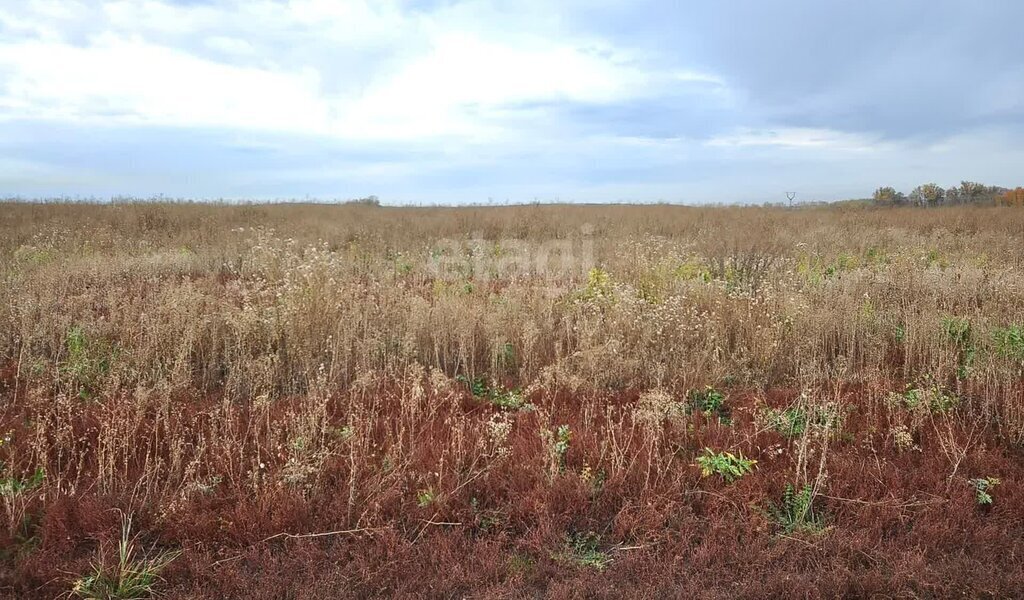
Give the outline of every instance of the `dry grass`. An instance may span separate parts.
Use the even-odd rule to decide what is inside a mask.
[[[118,538],[118,511],[134,516],[140,545],[182,555],[161,574],[168,597],[504,596],[671,595],[714,597],[1012,595],[1024,582],[1020,564],[1024,427],[1024,338],[1024,211],[1007,208],[881,209],[824,207],[803,209],[568,206],[415,209],[364,206],[137,204],[109,206],[4,204],[0,213],[0,487],[0,593],[51,598],[87,572],[98,548]],[[810,488],[825,527],[782,527],[771,517],[787,483]],[[728,484],[694,466],[706,447],[759,461],[753,471]],[[977,506],[971,479],[999,477],[992,505]],[[712,407],[689,392],[710,386],[722,392],[722,407]]]

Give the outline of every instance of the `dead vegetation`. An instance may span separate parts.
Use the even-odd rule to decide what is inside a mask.
[[[560,206],[413,209],[372,206],[135,204],[109,206],[4,204],[0,217],[0,593],[26,598],[78,594],[128,581],[171,598],[621,596],[665,597],[1010,596],[1024,584],[1023,540],[1024,348],[1024,215],[1011,208],[878,209],[821,207],[804,209]],[[568,255],[570,268],[543,269]]]

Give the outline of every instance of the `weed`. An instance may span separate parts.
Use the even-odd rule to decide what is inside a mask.
[[[972,330],[970,320],[951,317],[944,317],[941,322],[942,328],[947,338],[958,350],[958,360],[957,377],[964,380],[969,376],[977,354],[977,350],[972,338]]]
[[[498,408],[511,411],[524,410],[529,410],[533,408],[526,400],[525,396],[519,389],[507,389],[499,385],[489,385],[486,378],[480,377],[469,380],[461,375],[456,378],[459,382],[466,384],[475,398],[486,400]]]
[[[772,429],[786,437],[793,438],[802,435],[806,429],[807,425],[807,415],[805,410],[796,407],[792,407],[781,409],[775,409],[767,407],[762,409],[760,417]]]
[[[995,328],[992,332],[992,336],[995,343],[997,354],[1004,358],[1009,358],[1024,364],[1024,327],[1018,326],[1010,326],[1003,328]]]
[[[44,480],[46,475],[45,470],[41,467],[37,467],[31,476],[27,478],[19,478],[12,475],[0,478],[0,496],[5,496],[9,497],[18,495],[38,487]],[[3,470],[4,465],[0,462],[0,471]]]
[[[888,399],[890,405],[899,407],[912,412],[917,411],[926,411],[935,414],[947,413],[959,404],[959,398],[939,385],[933,383],[924,387],[908,385],[903,392],[893,392],[889,394]]]
[[[164,551],[151,556],[146,555],[138,556],[134,537],[130,533],[132,522],[130,516],[122,516],[122,532],[117,548],[117,563],[112,566],[106,565],[102,554],[93,565],[91,573],[76,580],[70,593],[80,598],[92,600],[133,600],[151,597],[154,593],[154,588],[162,579],[159,574],[180,555],[178,551]]]
[[[425,508],[435,503],[437,499],[437,493],[431,488],[425,488],[417,491],[417,505],[421,508]]]
[[[598,267],[593,267],[588,271],[586,284],[582,291],[578,294],[580,300],[590,303],[605,303],[614,300],[614,286],[609,275],[605,270]]]
[[[754,469],[757,461],[745,458],[741,452],[738,456],[728,452],[717,453],[709,448],[705,448],[702,454],[696,458],[697,464],[701,470],[702,477],[708,477],[715,474],[720,475],[725,482],[731,483]]]
[[[485,377],[477,377],[471,380],[461,374],[455,378],[458,382],[466,384],[469,388],[472,395],[478,398],[487,396],[490,390],[490,388]]]
[[[913,435],[907,426],[902,424],[894,427],[890,433],[892,437],[894,447],[899,451],[916,450],[920,451],[920,447],[915,443]]]
[[[317,596],[305,582],[417,596],[454,588],[464,595],[515,595],[522,580],[534,589],[623,596],[640,577],[679,595],[770,595],[796,574],[806,595],[824,595],[819,586],[905,596],[918,592],[914,558],[933,532],[936,559],[956,567],[990,560],[992,595],[1015,595],[1014,527],[996,528],[963,544],[945,544],[950,521],[942,503],[920,496],[945,484],[975,498],[970,464],[1010,481],[1020,470],[1012,459],[1024,441],[1024,406],[1019,371],[1024,362],[1024,327],[1014,290],[1024,289],[1016,232],[1024,231],[1024,210],[969,207],[924,211],[803,207],[799,209],[557,206],[369,210],[359,206],[269,205],[256,208],[161,203],[162,219],[140,224],[146,206],[5,203],[0,214],[0,433],[15,432],[0,452],[0,546],[12,549],[0,562],[0,588],[13,597],[54,597],[63,571],[82,575],[82,592],[116,578],[115,539],[101,546],[107,559],[96,574],[79,562],[104,505],[136,506],[193,555],[176,595],[252,598],[294,585],[294,596]],[[863,553],[836,552],[833,540],[793,546],[778,569],[764,569],[764,541],[743,509],[756,493],[773,530],[813,531],[820,523],[825,500],[808,501],[803,486],[827,483],[843,506],[842,538],[872,541],[870,567]],[[542,564],[523,577],[496,573],[514,552],[550,563],[538,545],[561,551],[565,523],[583,523],[606,536],[603,545],[575,535],[566,554],[616,559],[614,579],[583,571],[551,588],[559,570]],[[555,276],[536,267],[496,270],[520,248],[546,248],[552,263],[584,220],[600,225],[591,254]],[[472,229],[483,230],[479,251],[438,274],[421,260]],[[953,568],[922,582],[936,597],[971,588],[964,569]],[[284,543],[250,544],[273,533],[347,531],[365,527],[375,531]],[[464,526],[428,527],[412,547],[396,549],[418,519],[437,516]],[[926,267],[920,257],[932,247],[950,263],[945,274]],[[639,542],[635,550],[613,549],[604,528]],[[986,480],[982,491],[1011,507],[1009,490]],[[714,496],[689,493],[705,467],[704,487],[727,489]],[[399,554],[413,576],[400,582],[392,564]],[[741,528],[743,544],[734,536],[700,535],[724,527]],[[789,404],[777,403],[795,388],[815,391]],[[696,552],[698,560],[680,570],[671,558]],[[249,576],[262,568],[273,575],[270,588]],[[809,563],[836,577],[807,578]],[[876,400],[880,389],[895,389],[888,407]],[[920,528],[895,527],[910,511]],[[16,253],[19,246],[37,248],[45,257]],[[754,408],[745,403],[748,392],[765,398]]]
[[[792,406],[778,409],[763,406],[758,413],[758,420],[767,427],[788,438],[795,438],[804,434],[809,428],[821,431],[826,431],[833,436],[838,435],[841,431],[844,419],[843,408],[835,402],[827,402],[810,407],[806,397],[802,395],[800,400]]]
[[[520,390],[492,389],[489,395],[489,399],[492,404],[501,409],[513,411],[527,409],[529,406],[523,394]]]
[[[542,437],[545,441],[548,448],[549,460],[552,472],[564,473],[566,466],[566,462],[567,454],[569,450],[572,436],[571,428],[568,425],[564,424],[558,426],[554,432],[544,429],[541,430]]]
[[[942,328],[948,339],[955,345],[962,348],[970,344],[971,340],[971,325],[969,320],[960,318],[950,317],[944,317],[941,322]]]
[[[39,517],[31,514],[26,514],[20,518],[9,539],[12,543],[0,548],[0,561],[10,561],[23,558],[31,554],[41,543],[39,532],[41,524]]]
[[[564,546],[561,552],[555,555],[556,559],[581,567],[594,569],[600,571],[607,567],[612,561],[611,556],[606,552],[600,550],[601,536],[592,531],[584,533],[572,533],[566,537]]]
[[[503,512],[494,510],[481,510],[479,504],[481,504],[476,496],[470,498],[470,507],[474,516],[476,527],[476,532],[483,534],[498,530],[506,523],[507,517]]]
[[[101,377],[109,371],[112,360],[115,354],[106,344],[89,338],[81,326],[76,326],[69,330],[66,336],[66,347],[67,355],[64,363],[61,368],[62,375],[68,379],[72,387],[77,389],[76,393],[82,399],[88,399],[93,396]]]
[[[704,390],[691,390],[688,395],[687,412],[700,412],[707,416],[716,415],[720,424],[727,425],[732,425],[732,419],[731,412],[727,406],[724,394],[708,385]]]
[[[1000,479],[993,477],[986,477],[984,478],[977,478],[969,480],[968,483],[975,491],[975,498],[978,505],[989,505],[993,504],[994,500],[991,494],[993,488],[1001,483]]]
[[[814,490],[810,484],[805,484],[798,492],[792,484],[786,484],[780,504],[770,504],[768,511],[773,520],[779,528],[787,534],[796,532],[805,533],[816,533],[823,529],[825,520],[824,515],[814,510]]]
[[[527,573],[533,569],[536,565],[536,560],[530,556],[519,552],[513,554],[509,557],[507,567],[509,572],[512,574],[518,574]]]
[[[586,483],[589,484],[592,494],[596,494],[600,492],[604,486],[607,478],[607,473],[603,470],[599,470],[595,473],[589,464],[585,464],[583,468],[580,472],[580,479]]]
[[[354,428],[350,425],[346,425],[339,427],[334,427],[329,429],[328,433],[339,441],[342,442],[347,442],[354,438],[355,434]]]

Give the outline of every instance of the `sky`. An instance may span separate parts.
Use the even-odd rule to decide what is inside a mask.
[[[804,201],[866,197],[883,184],[905,191],[931,180],[947,187],[964,179],[1002,186],[1024,185],[1024,3],[1019,0],[706,0],[115,0],[0,0],[0,197],[107,197],[115,195],[253,199],[344,199],[377,195],[383,203],[655,202],[708,203],[784,202],[788,190]]]

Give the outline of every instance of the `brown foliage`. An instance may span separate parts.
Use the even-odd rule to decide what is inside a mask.
[[[1024,216],[1008,209],[964,207],[935,210],[805,209],[555,206],[449,209],[394,209],[371,206],[9,205],[0,214],[0,460],[0,596],[50,598],[65,592],[120,535],[120,513],[134,515],[140,548],[183,552],[162,574],[167,598],[486,597],[1006,597],[1022,586],[1024,398],[1020,354],[995,333],[1024,320],[1020,249]],[[589,241],[593,261],[570,273],[500,272],[496,258],[517,239],[542,250],[549,240]],[[787,483],[812,486],[821,531],[787,531],[771,514]],[[732,483],[702,475],[694,462],[705,447],[757,459],[756,470]],[[477,246],[456,258],[481,271],[438,274],[429,266],[440,239]],[[978,505],[971,479],[999,477],[992,505]],[[723,393],[722,409],[696,404],[689,392],[710,385]]]

